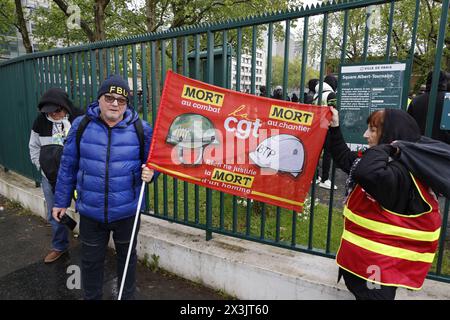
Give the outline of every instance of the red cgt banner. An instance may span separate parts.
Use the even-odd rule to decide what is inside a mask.
[[[147,165],[149,167],[189,182],[242,197],[249,198],[301,212],[304,200],[309,190],[323,145],[331,116],[330,108],[277,100],[241,93],[200,82],[168,71],[160,103]]]

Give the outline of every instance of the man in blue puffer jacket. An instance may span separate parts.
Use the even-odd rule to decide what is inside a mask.
[[[75,207],[80,214],[80,237],[82,244],[82,284],[85,299],[102,299],[104,260],[111,231],[117,254],[117,263],[118,285],[120,285],[138,202],[141,180],[148,182],[152,180],[154,172],[142,165],[139,137],[133,122],[139,121],[138,114],[128,105],[129,86],[119,75],[112,75],[103,82],[98,92],[97,100],[87,108],[86,117],[90,119],[77,146],[77,130],[83,118],[79,117],[73,123],[64,148],[57,179],[53,216],[58,222],[70,205],[72,195],[75,187],[78,195]],[[136,237],[135,237],[122,299],[133,299],[135,287],[136,249]],[[142,121],[144,136],[145,153],[143,158],[147,158],[153,131],[147,122]]]

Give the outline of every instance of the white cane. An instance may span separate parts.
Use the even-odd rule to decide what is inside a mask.
[[[139,218],[141,205],[146,183],[147,182],[143,181],[142,184],[139,196],[139,199],[136,212],[135,217],[132,233],[129,246],[125,265],[124,270],[122,275],[122,279],[119,293],[118,298],[118,300],[121,300],[123,289],[125,282],[128,266],[134,240],[137,224]]]

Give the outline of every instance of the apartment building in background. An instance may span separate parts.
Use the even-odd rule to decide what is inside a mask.
[[[21,55],[26,54],[25,48],[23,44],[22,37],[19,31],[12,25],[10,30],[5,36],[7,41],[4,43],[0,43],[0,61],[2,61],[17,57]],[[26,18],[37,8],[39,7],[50,8],[49,0],[21,0],[24,16],[26,21],[31,43],[33,47],[33,52],[39,51],[38,44],[34,42],[33,36],[34,24]]]

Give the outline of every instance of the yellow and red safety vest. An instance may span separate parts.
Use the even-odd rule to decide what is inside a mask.
[[[344,208],[344,229],[336,259],[338,265],[349,272],[366,280],[383,285],[403,287],[415,290],[421,289],[425,278],[433,261],[438,244],[440,234],[441,218],[439,211],[439,204],[433,193],[411,175],[414,182],[419,191],[422,198],[429,206],[429,210],[420,214],[410,215],[399,214],[388,210],[384,208],[358,185],[355,188],[348,199]]]

